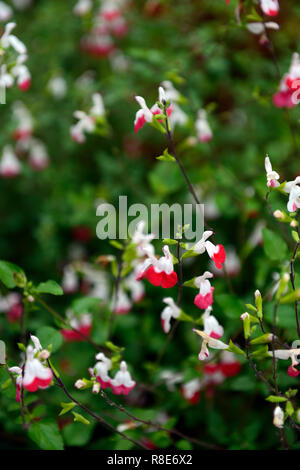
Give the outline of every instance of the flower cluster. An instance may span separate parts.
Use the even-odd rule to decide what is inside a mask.
[[[291,64],[289,70],[283,77],[280,82],[279,89],[273,96],[273,102],[276,107],[281,108],[291,108],[296,106],[299,102],[298,97],[300,85],[300,62],[298,53],[293,53]]]
[[[0,70],[0,86],[6,88],[12,87],[16,79],[18,87],[21,91],[25,91],[31,86],[31,75],[25,63],[27,60],[27,51],[26,47],[12,32],[16,25],[15,23],[11,22],[6,24],[4,31],[0,39],[0,49],[2,57],[2,64]]]

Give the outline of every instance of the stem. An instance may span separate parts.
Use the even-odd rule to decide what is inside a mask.
[[[187,436],[179,431],[175,429],[169,429],[159,425],[149,420],[145,420],[138,418],[125,409],[123,405],[114,402],[106,395],[104,391],[101,391],[101,395],[106,401],[109,405],[117,409],[128,416],[130,418],[135,421],[143,424],[147,426],[151,426],[157,429],[157,430],[164,431],[171,434],[176,435],[181,438],[187,440],[191,442],[200,445],[198,446],[214,449],[218,449],[218,447],[214,445],[201,441],[192,437]]]
[[[119,295],[119,291],[121,278],[122,267],[123,263],[122,260],[122,256],[124,252],[124,249],[123,249],[120,257],[118,263],[117,275],[115,280],[114,293],[114,300],[111,314],[109,319],[109,323],[108,338],[110,338],[113,330],[113,327],[116,314],[115,311]]]
[[[89,343],[98,350],[98,351],[107,353],[109,349],[100,346],[98,345],[92,340],[87,336],[77,329],[73,327],[57,312],[43,300],[38,296],[36,295],[37,300],[49,313],[62,322],[68,327],[70,328],[79,335],[86,341]]]
[[[290,278],[293,290],[294,291],[296,290],[295,285],[295,276],[294,265],[297,255],[298,250],[300,246],[300,242],[298,242],[295,247],[292,258],[290,262]],[[294,305],[295,309],[295,315],[297,327],[297,332],[299,339],[300,337],[300,327],[298,309],[298,301],[295,301]],[[299,228],[298,230],[298,235],[299,233]]]
[[[60,377],[58,377],[53,369],[49,360],[47,360],[48,365],[52,372],[58,386],[60,388],[63,390],[67,397],[83,410],[97,421],[103,425],[110,430],[118,434],[127,440],[144,449],[148,448],[140,442],[139,442],[134,439],[130,438],[120,431],[119,431],[103,418],[95,413],[80,402],[71,395],[68,391],[66,387]]]

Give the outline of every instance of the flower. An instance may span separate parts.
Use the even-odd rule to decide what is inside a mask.
[[[203,315],[204,331],[206,334],[212,338],[219,339],[224,333],[224,329],[213,315],[211,315],[212,307],[208,307]]]
[[[65,294],[71,294],[77,291],[77,290],[79,286],[79,281],[77,277],[76,271],[72,265],[66,265],[63,270],[63,272],[62,287]]]
[[[200,379],[196,378],[196,379],[191,380],[182,385],[180,390],[182,395],[189,403],[193,405],[197,404],[200,400],[200,392],[202,388],[203,384]]]
[[[5,22],[9,20],[12,16],[13,15],[13,11],[11,7],[4,2],[2,1],[0,1],[0,20],[1,22]]]
[[[48,153],[46,147],[44,143],[38,139],[31,139],[31,142],[29,154],[29,163],[31,167],[38,171],[41,170],[46,169],[49,164],[49,160]]]
[[[18,56],[16,66],[12,67],[11,72],[13,76],[17,78],[17,84],[19,88],[21,91],[25,91],[29,89],[31,85],[31,75],[28,68],[24,63],[27,59],[27,55],[26,54],[22,54]]]
[[[276,406],[274,410],[273,421],[274,426],[278,428],[283,428],[284,426],[284,413],[280,406]]]
[[[280,177],[280,176],[277,172],[272,170],[272,166],[268,154],[265,158],[265,166],[267,181],[267,186],[270,187],[276,187],[280,186],[280,183],[278,181]]]
[[[288,368],[287,372],[289,376],[294,377],[299,376],[300,372],[296,367],[299,363],[297,359],[300,354],[300,349],[295,348],[297,349],[290,349],[278,350],[270,351],[268,352],[269,356],[273,357],[273,353],[275,358],[284,360],[288,360],[290,359],[292,363]]]
[[[265,29],[279,30],[279,26],[277,23],[273,22],[248,22],[246,26],[247,28],[251,33],[256,35],[263,34],[265,33]]]
[[[234,247],[229,246],[226,250],[226,275],[229,277],[233,277],[238,275],[240,271],[241,267],[241,263],[238,255]],[[225,276],[224,269],[220,269],[216,268],[215,263],[211,260],[209,265],[209,269],[212,271],[215,276],[220,277]]]
[[[14,132],[13,136],[15,140],[26,140],[31,137],[33,130],[33,120],[31,114],[27,108],[21,101],[18,101],[13,104],[13,116],[16,120],[18,124],[17,123],[17,128]]]
[[[114,312],[118,315],[126,314],[129,313],[132,307],[132,304],[129,298],[123,289],[120,287],[116,295],[116,299],[114,301],[113,299],[113,304],[112,308]]]
[[[90,12],[92,8],[92,1],[90,0],[78,0],[76,4],[73,9],[74,14],[77,16],[83,16]]]
[[[0,175],[4,178],[11,178],[15,177],[20,174],[21,170],[21,165],[12,148],[10,145],[4,146],[2,158],[0,162]]]
[[[66,81],[63,77],[59,76],[53,76],[49,81],[47,85],[47,87],[49,91],[54,98],[58,100],[64,98],[67,92],[67,85]]]
[[[66,314],[69,323],[71,327],[77,330],[76,332],[72,329],[64,329],[60,330],[63,337],[67,342],[74,342],[83,341],[85,336],[89,336],[91,332],[92,326],[92,319],[91,315],[87,313],[83,313],[75,317],[69,309]]]
[[[208,358],[209,357],[209,353],[208,346],[213,349],[227,349],[229,346],[221,341],[217,339],[211,337],[204,331],[202,331],[195,329],[192,330],[197,334],[202,337],[202,344],[200,352],[198,356],[198,359],[202,361]]]
[[[294,180],[286,183],[284,187],[284,191],[289,194],[289,198],[287,206],[288,211],[291,212],[295,212],[299,207],[300,209],[300,185],[299,187],[300,181],[300,176],[297,176]]]
[[[213,136],[212,131],[209,124],[207,120],[206,112],[203,108],[198,112],[198,116],[195,125],[197,136],[200,142],[207,142],[211,140]]]
[[[146,122],[150,123],[153,119],[153,114],[146,104],[145,100],[143,97],[139,96],[135,96],[136,101],[137,101],[140,106],[141,109],[137,111],[134,123],[134,128],[136,134],[142,127],[143,127]]]
[[[241,366],[241,362],[237,361],[233,353],[225,350],[221,354],[220,369],[222,373],[225,377],[231,377],[236,375],[240,372]]]
[[[173,260],[168,246],[166,244],[163,248],[164,256],[158,259],[147,249],[144,249],[144,251],[148,257],[144,263],[142,269],[138,275],[137,280],[147,277],[150,283],[156,286],[160,286],[164,288],[170,288],[174,286],[177,282],[177,275],[173,267]]]
[[[1,46],[5,49],[7,49],[11,47],[19,54],[26,54],[27,49],[26,48],[26,47],[16,36],[11,34],[12,30],[16,27],[16,23],[11,22],[6,24],[4,31],[0,39]]]
[[[213,293],[214,289],[211,285],[209,280],[207,279],[213,278],[213,274],[211,272],[207,271],[203,273],[203,275],[196,278],[194,282],[195,286],[199,288],[200,289],[199,294],[195,297],[194,302],[194,303],[198,308],[203,309],[207,309],[213,302]]]
[[[50,368],[45,366],[42,362],[49,357],[49,352],[45,350],[42,350],[42,347],[38,338],[34,336],[31,336],[32,341],[34,342],[35,348],[29,345],[26,350],[26,359],[24,369],[24,375],[22,381],[23,388],[30,392],[34,392],[40,389],[44,389],[48,388],[52,381],[52,372]],[[48,356],[47,358],[44,352],[48,352]]]
[[[137,245],[137,254],[140,258],[140,256],[144,256],[144,251],[145,249],[152,253],[154,256],[154,248],[151,244],[151,242],[155,237],[155,235],[150,233],[151,234],[144,234],[143,231],[145,227],[145,221],[140,221],[136,226],[135,232],[132,236],[132,242]]]
[[[273,102],[276,107],[280,108],[284,107],[291,108],[297,105],[298,101],[293,99],[293,95],[298,89],[300,85],[298,82],[300,78],[300,61],[298,53],[293,53],[292,59],[290,67],[288,72],[283,77],[280,82],[279,91],[273,95]]]
[[[209,237],[213,235],[214,232],[212,231],[204,231],[204,232],[201,239],[193,246],[193,251],[198,254],[202,254],[205,252],[206,248],[206,241]]]
[[[163,299],[163,301],[167,305],[163,310],[161,314],[161,322],[163,330],[166,334],[170,332],[171,326],[171,320],[172,318],[177,319],[180,315],[181,310],[180,309],[175,303],[173,299],[171,297],[167,297]]]
[[[128,276],[124,281],[124,285],[130,290],[132,300],[134,303],[138,303],[144,298],[145,292],[144,284],[136,280],[136,275],[138,275],[134,272]]]
[[[9,322],[14,323],[18,321],[22,315],[23,311],[23,308],[22,299],[19,293],[14,292],[10,292],[7,296],[0,298],[0,311],[6,312],[6,317]]]
[[[111,368],[112,367],[112,363],[110,359],[105,356],[104,353],[98,353],[96,356],[97,361],[98,361],[95,365],[93,369],[89,369],[89,371],[92,376],[95,375],[97,381],[100,385],[102,389],[103,389],[107,388],[111,386],[111,379],[108,374],[108,372]]]
[[[215,265],[220,270],[223,266],[224,261],[225,263],[226,255],[225,250],[223,245],[219,244],[215,245],[209,241],[207,241],[205,246],[208,254],[213,261],[214,261]]]
[[[19,402],[21,401],[21,395],[22,377],[22,370],[20,367],[16,366],[12,367],[11,366],[8,370],[13,374],[15,375],[16,381],[16,401]]]
[[[122,361],[120,365],[120,369],[115,376],[111,381],[111,385],[113,393],[119,395],[121,394],[128,395],[133,388],[135,387],[136,383],[136,382],[132,380],[130,373],[127,369],[127,365],[125,361]]]
[[[261,0],[260,5],[263,12],[265,14],[269,16],[277,16],[277,15],[279,11],[279,5],[278,0]]]
[[[85,133],[92,133],[96,128],[96,121],[105,115],[105,110],[102,98],[99,93],[93,93],[92,98],[93,104],[88,113],[80,110],[75,111],[74,116],[78,121],[75,125],[71,126],[70,131],[72,139],[78,143],[84,143],[86,139]]]

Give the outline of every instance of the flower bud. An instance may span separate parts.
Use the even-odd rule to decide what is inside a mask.
[[[50,352],[48,350],[44,349],[43,350],[39,352],[38,357],[39,359],[43,360],[47,360],[50,356]]]
[[[246,312],[242,314],[240,318],[243,320],[244,336],[247,340],[250,336],[251,330],[251,323],[250,316],[248,312]]]
[[[27,299],[28,301],[28,302],[32,303],[36,300],[35,299],[32,295],[28,295]]]
[[[82,379],[78,379],[75,383],[75,387],[78,389],[81,389],[85,387],[85,383]]]
[[[278,428],[283,428],[284,424],[284,413],[280,406],[276,406],[275,410],[274,408],[274,413],[273,424]]]
[[[257,314],[258,318],[262,320],[263,315],[262,308],[262,298],[261,294],[259,290],[256,290],[254,295],[255,297],[255,303],[257,310]]]
[[[284,220],[284,214],[283,212],[279,210],[275,210],[273,213],[273,215],[276,219],[280,220]]]
[[[100,391],[100,383],[98,382],[94,382],[92,389],[92,391],[94,394],[98,394]]]

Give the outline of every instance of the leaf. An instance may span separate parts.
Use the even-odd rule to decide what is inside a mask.
[[[287,401],[287,398],[273,395],[271,395],[267,397],[266,400],[272,403],[279,403]]]
[[[58,350],[62,345],[63,344],[63,340],[62,336],[59,331],[51,327],[47,326],[43,326],[38,329],[36,334],[44,348],[48,348],[51,344],[52,346],[52,352],[54,352]]]
[[[63,295],[63,291],[59,284],[52,280],[48,280],[48,281],[40,283],[37,287],[36,290],[38,293],[45,293],[55,295]]]
[[[123,245],[120,243],[114,240],[110,240],[109,243],[114,247],[120,250],[124,249],[123,248]]]
[[[76,403],[72,402],[67,403],[61,402],[60,404],[62,408],[61,413],[60,411],[59,416],[63,415],[68,412],[76,406]]]
[[[286,413],[290,416],[292,416],[294,413],[294,409],[292,403],[289,401],[287,401],[286,406]]]
[[[182,259],[198,256],[198,255],[195,251],[191,249],[191,250],[186,251],[182,256]]]
[[[172,239],[166,238],[167,239],[163,239],[163,244],[172,245],[177,245],[178,242],[177,241]]]
[[[283,260],[287,257],[288,250],[287,246],[284,240],[278,235],[274,232],[264,227],[262,231],[263,235],[264,245],[264,250],[267,257],[275,261],[279,260]]]
[[[170,162],[174,162],[176,161],[174,157],[171,155],[169,153],[167,149],[165,149],[163,153],[163,155],[156,157],[157,159],[158,160]]]
[[[74,422],[81,422],[81,423],[86,425],[90,425],[90,422],[84,417],[80,414],[73,411],[72,413],[74,416]]]
[[[197,290],[197,287],[195,285],[195,279],[196,279],[194,276],[193,278],[187,281],[185,281],[183,285],[186,287],[196,288]]]
[[[245,356],[245,352],[238,347],[233,343],[231,339],[230,338],[229,344],[229,348],[227,348],[227,350],[239,355]]]
[[[300,298],[300,289],[296,289],[296,290],[289,293],[284,296],[280,299],[280,304],[294,303],[294,302],[299,300]]]
[[[64,446],[62,437],[59,430],[57,423],[53,422],[44,423],[40,422],[34,422],[30,427],[28,433],[29,437],[36,443],[38,447],[44,450],[63,450]]]
[[[26,277],[24,272],[21,268],[16,265],[15,264],[4,261],[0,261],[0,279],[6,287],[10,289],[16,287],[16,286],[21,287],[25,287],[26,283]]]

